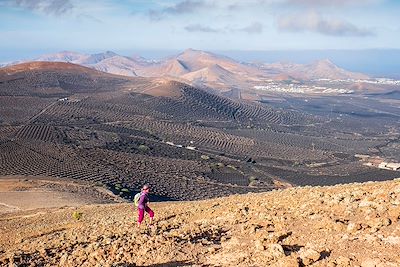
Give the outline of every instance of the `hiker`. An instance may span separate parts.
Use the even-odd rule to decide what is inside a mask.
[[[148,194],[150,190],[150,188],[148,185],[144,185],[141,192],[135,196],[135,204],[138,208],[138,218],[137,225],[139,228],[144,218],[145,212],[149,213],[150,219],[150,226],[153,222],[154,212],[150,209],[148,205],[149,203],[149,199]]]

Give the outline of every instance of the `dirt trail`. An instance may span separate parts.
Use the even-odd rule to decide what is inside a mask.
[[[54,101],[44,108],[39,112],[27,121],[25,125],[27,125],[35,121],[36,119],[37,118],[43,114],[49,109],[55,105],[56,105],[58,101]]]
[[[0,176],[0,214],[5,213],[23,210],[32,210],[40,208],[56,208],[70,206],[79,206],[96,203],[110,203],[118,198],[113,196],[103,188],[96,188],[91,185],[77,182],[46,177],[7,176]]]
[[[292,188],[265,193],[240,195],[204,201],[172,203],[150,203],[156,214],[156,222],[153,228],[143,226],[140,230],[135,227],[136,214],[131,204],[114,204],[92,205],[75,208],[52,209],[43,214],[27,217],[30,213],[25,210],[4,215],[0,223],[0,266],[14,263],[18,266],[90,266],[287,266],[350,266],[373,267],[400,266],[400,179],[394,181],[319,187]],[[74,211],[82,212],[82,219],[76,220],[71,216]]]

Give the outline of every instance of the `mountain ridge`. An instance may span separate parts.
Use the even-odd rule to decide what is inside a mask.
[[[190,83],[214,89],[218,91],[224,91],[239,87],[249,87],[248,81],[259,82],[266,78],[280,81],[283,76],[291,77],[298,80],[306,80],[326,78],[331,79],[365,79],[370,78],[366,75],[347,71],[337,66],[329,60],[325,59],[306,64],[284,63],[279,62],[275,63],[265,63],[257,64],[240,62],[228,57],[200,50],[187,49],[176,55],[170,56],[158,61],[146,60],[140,57],[132,57],[122,56],[111,51],[89,55],[70,51],[63,51],[59,53],[44,55],[32,60],[35,61],[59,61],[77,64],[118,75],[152,77],[173,77],[177,79],[182,79]],[[231,78],[224,83],[215,82],[216,78],[221,69],[223,73],[232,73]],[[199,82],[198,71],[209,67],[208,72],[212,79],[204,79]],[[216,65],[220,66],[218,70],[211,66]],[[18,61],[10,64],[20,63],[25,61]],[[224,81],[224,76],[219,78]]]
[[[69,70],[93,73],[97,73],[98,71],[88,67],[83,66],[78,64],[74,64],[65,62],[61,62],[39,61],[32,61],[30,62],[20,63],[15,65],[5,66],[7,67],[0,68],[0,72],[6,73],[8,74],[12,74],[20,72],[38,70]]]

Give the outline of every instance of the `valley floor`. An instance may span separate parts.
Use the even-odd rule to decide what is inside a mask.
[[[330,187],[315,187],[293,188],[257,194],[253,193],[203,201],[150,203],[156,214],[156,223],[151,229],[144,225],[139,229],[135,226],[136,214],[132,204],[103,204],[47,209],[42,209],[40,213],[33,211],[16,211],[3,214],[0,220],[0,266],[13,263],[17,266],[233,266],[369,266],[400,266],[400,179],[392,181],[342,185]],[[79,220],[72,218],[73,211],[81,212],[82,216]]]

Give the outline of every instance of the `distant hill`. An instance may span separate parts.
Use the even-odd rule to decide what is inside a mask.
[[[364,74],[347,71],[335,65],[334,63],[327,59],[326,59],[313,62],[309,64],[280,63],[267,64],[263,64],[259,67],[271,75],[279,73],[279,75],[287,75],[295,79],[302,80],[308,80],[324,78],[327,79],[368,79],[369,77]]]
[[[0,95],[16,95],[31,96],[35,95],[61,97],[77,93],[84,93],[108,91],[113,91],[117,87],[123,86],[129,82],[128,77],[114,75],[98,71],[90,68],[75,64],[62,62],[51,62],[37,61],[8,66],[0,69]]]
[[[90,74],[95,74],[102,75],[102,74],[90,68],[74,64],[59,62],[37,61],[28,62],[14,65],[7,66],[0,69],[0,75],[11,75],[21,73],[37,71],[49,72],[50,71],[55,72],[59,71],[66,72],[85,73]]]
[[[62,51],[62,52],[51,54],[46,54],[34,59],[34,61],[45,61],[56,62],[54,61],[61,62],[78,63],[82,63],[90,57],[90,55],[83,54],[75,52],[69,51]]]
[[[44,55],[33,60],[36,61],[66,62],[86,66],[101,71],[119,75],[132,76],[137,76],[134,70],[135,70],[137,64],[135,60],[128,57],[121,56],[113,52],[109,51],[102,53],[94,54],[90,55],[67,51],[65,51],[58,53],[54,54]]]

